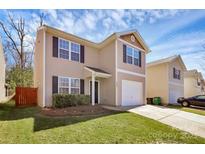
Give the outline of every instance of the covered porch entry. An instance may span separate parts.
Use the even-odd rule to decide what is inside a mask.
[[[111,77],[111,76],[112,75],[107,72],[101,69],[88,66],[85,66],[84,69],[86,70],[85,77],[89,79],[89,92],[91,99],[91,101],[92,105],[99,104],[100,102],[100,86],[103,86],[100,83],[100,79],[105,79]]]

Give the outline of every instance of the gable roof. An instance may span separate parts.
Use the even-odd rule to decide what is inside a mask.
[[[148,67],[149,67],[161,64],[166,63],[170,63],[176,60],[177,58],[185,71],[186,70],[187,70],[185,65],[180,55],[175,55],[170,57],[169,57],[157,60],[146,64],[147,66]]]
[[[131,30],[122,32],[116,32],[117,37],[118,37],[129,34],[134,34],[134,35],[138,40],[142,46],[147,52],[151,52],[151,51],[146,43],[140,34],[136,29]]]
[[[197,72],[199,71],[196,69],[191,69],[193,70],[188,70],[184,72],[184,76],[187,77],[192,77],[190,76],[199,78],[202,80],[203,80],[203,76],[201,72]]]
[[[80,42],[85,43],[93,47],[98,48],[102,48],[109,43],[114,40],[118,38],[123,35],[132,34],[134,34],[136,38],[137,38],[140,43],[144,48],[146,52],[147,53],[151,52],[151,51],[146,43],[137,30],[133,30],[121,32],[116,32],[112,34],[106,38],[101,42],[98,43],[94,42],[91,41],[69,33],[63,31],[46,25],[44,25],[38,28],[40,31],[40,29],[44,29],[49,32],[53,33],[57,33],[58,34],[70,36],[71,38],[75,38],[76,39]]]
[[[111,74],[101,69],[93,67],[88,66],[84,66],[87,68],[95,72],[102,73],[109,74]]]

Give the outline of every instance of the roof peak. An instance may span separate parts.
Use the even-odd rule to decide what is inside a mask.
[[[147,67],[153,66],[165,63],[168,63],[173,61],[178,58],[179,58],[180,62],[182,65],[185,71],[186,69],[186,67],[180,55],[175,55],[165,58],[160,59],[147,63]]]

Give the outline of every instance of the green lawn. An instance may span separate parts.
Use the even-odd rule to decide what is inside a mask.
[[[184,107],[176,105],[170,105],[167,107],[177,109],[184,111],[193,113],[205,116],[205,109],[202,109],[190,107]]]
[[[61,118],[47,117],[43,116],[39,113],[40,109],[36,107],[24,108],[15,108],[10,104],[0,104],[0,143],[205,143],[205,139],[178,130],[150,119],[132,113],[124,112],[119,112],[107,115],[96,116],[76,117],[65,117]]]

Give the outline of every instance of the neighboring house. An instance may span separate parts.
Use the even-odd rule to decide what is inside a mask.
[[[1,37],[0,40],[0,101],[4,101],[6,97],[6,93],[5,82],[5,70],[6,66],[4,54],[3,49],[2,43],[1,41]]]
[[[189,70],[185,72],[184,73],[184,96],[187,97],[192,97],[192,96],[204,94],[204,80],[202,75],[200,71],[199,73],[196,69],[192,69],[194,70]]]
[[[177,103],[177,98],[183,96],[184,94],[184,81],[183,72],[187,70],[186,69],[185,65],[182,60],[180,55],[176,55],[178,56],[174,56],[167,58],[158,60],[147,64],[147,82],[146,86],[147,92],[147,96],[148,98],[157,97],[161,97],[162,104],[166,105],[169,104],[173,104]]]
[[[99,103],[114,106],[119,106],[140,105],[145,103],[145,59],[146,55],[150,50],[140,35],[137,31],[131,31],[113,34],[100,43],[95,43],[71,34],[59,30],[45,25],[38,29],[36,41],[34,64],[34,84],[38,89],[38,104],[43,107],[52,105],[52,95],[56,93],[83,94],[90,95],[92,104]]]

